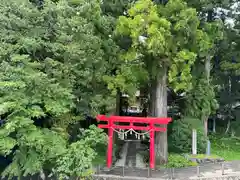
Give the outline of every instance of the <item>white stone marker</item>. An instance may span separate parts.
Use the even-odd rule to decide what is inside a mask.
[[[196,129],[193,129],[192,132],[192,154],[195,155],[197,154],[197,133]]]

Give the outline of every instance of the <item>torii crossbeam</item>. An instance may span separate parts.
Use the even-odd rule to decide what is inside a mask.
[[[112,164],[112,160],[113,142],[113,134],[114,130],[127,130],[131,129],[134,130],[149,131],[150,135],[150,168],[153,169],[155,168],[155,147],[154,149],[155,141],[155,131],[159,131],[164,132],[168,129],[167,128],[161,127],[157,127],[154,125],[167,125],[170,121],[171,123],[171,118],[165,117],[167,118],[149,117],[141,117],[121,116],[111,116],[107,117],[106,115],[97,115],[97,117],[96,117],[98,121],[104,121],[108,123],[106,124],[99,124],[98,127],[100,128],[104,128],[108,129],[108,139],[107,160],[107,167],[110,168]],[[129,123],[129,125],[118,125],[114,123],[120,123]],[[133,123],[144,124],[141,126],[137,126]]]

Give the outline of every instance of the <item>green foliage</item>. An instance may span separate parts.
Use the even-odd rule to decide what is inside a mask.
[[[197,36],[198,41],[198,45],[196,47],[199,49],[198,54],[200,58],[203,58],[203,61],[210,56],[212,58],[216,51],[216,46],[223,38],[223,33],[224,33],[222,21],[220,20],[216,20],[212,22],[204,22],[201,28],[202,28],[202,31],[198,31]]]
[[[239,117],[240,113],[239,115],[240,112],[238,108],[236,108],[233,112],[233,114],[236,119],[236,121],[232,121],[230,125],[230,128],[231,132],[230,130],[229,134],[231,133],[232,136],[240,137],[240,124],[239,119],[240,115]]]
[[[227,135],[228,136],[224,136],[221,134],[214,134],[216,135],[211,135],[210,138],[212,150],[212,153],[217,155],[223,158],[225,159],[223,160],[229,161],[236,160],[240,160],[240,154],[239,150],[240,146],[240,141],[239,137],[231,137]]]
[[[14,176],[25,176],[30,174],[32,175],[39,172],[42,169],[51,168],[53,174],[59,177],[59,179],[63,178],[76,176],[77,177],[83,177],[91,175],[93,168],[93,162],[97,160],[102,153],[98,154],[99,147],[106,145],[107,139],[106,135],[101,132],[103,131],[95,126],[91,126],[90,129],[84,131],[79,140],[73,143],[69,144],[62,136],[47,129],[41,130],[36,129],[32,132],[21,138],[18,143],[19,147],[14,156],[13,161],[7,168],[2,175],[8,175],[10,178]]]
[[[193,46],[194,50],[198,54],[198,58],[192,69],[192,88],[187,94],[186,99],[186,106],[185,115],[195,117],[205,121],[209,116],[212,113],[218,108],[218,104],[216,100],[214,86],[211,80],[212,61],[217,52],[219,47],[219,43],[223,40],[224,34],[224,23],[221,18],[216,18],[214,12],[214,8],[221,6],[221,7],[226,6],[219,2],[211,1],[204,1],[187,0],[188,5],[197,9],[198,15],[201,19],[201,23],[200,27],[201,31],[197,31],[196,36],[197,41],[196,46]],[[201,71],[201,73],[195,73]]]
[[[192,83],[189,84],[189,81],[190,83],[192,79],[191,72],[191,67],[194,63],[196,56],[196,54],[192,52],[186,51],[188,50],[183,50],[178,53],[174,59],[174,63],[172,64],[168,78],[170,83],[176,87],[176,90],[186,89],[184,88],[187,87],[190,89],[192,89]],[[179,75],[179,74],[181,74],[180,78]]]
[[[102,131],[94,127],[80,133],[76,141],[70,143],[69,138],[71,136],[69,126],[84,118],[83,115],[94,115],[100,112],[105,113],[112,112],[115,107],[115,94],[120,90],[129,94],[133,94],[137,88],[160,76],[163,70],[168,70],[168,85],[176,91],[187,91],[187,100],[184,115],[196,118],[186,118],[174,122],[171,137],[171,146],[175,150],[183,152],[189,152],[191,148],[191,129],[195,127],[198,131],[199,152],[205,151],[205,140],[201,122],[197,120],[214,112],[218,107],[215,97],[215,88],[211,85],[216,82],[225,90],[226,76],[232,70],[236,78],[231,97],[236,96],[238,91],[239,59],[239,19],[235,18],[235,25],[233,29],[223,29],[222,21],[214,20],[206,22],[205,17],[214,7],[225,7],[229,4],[212,1],[178,0],[169,0],[166,4],[156,3],[150,0],[129,1],[125,0],[108,0],[104,1],[96,0],[63,0],[57,1],[45,0],[42,6],[35,0],[33,4],[28,0],[2,0],[0,8],[0,117],[5,122],[0,128],[0,155],[13,155],[13,161],[5,170],[3,175],[16,176],[24,176],[38,173],[45,170],[50,171],[60,179],[72,176],[83,178],[91,174],[94,165],[103,162],[106,138]],[[195,72],[204,70],[203,66],[197,67],[208,58],[212,58],[217,53],[222,58],[220,67],[213,69],[216,73],[212,82]],[[176,155],[171,155],[169,167],[184,167],[187,162]],[[222,153],[217,142],[213,140],[214,151],[221,155],[234,154],[237,148],[232,149],[228,144]],[[233,104],[239,98],[231,99],[227,95],[228,102],[219,100],[221,106]],[[236,57],[236,63],[231,62],[232,56]],[[220,40],[220,48],[215,47]]]
[[[87,177],[93,173],[93,163],[98,157],[96,157],[102,154],[102,153],[99,148],[103,145],[105,146],[107,142],[107,136],[103,134],[101,129],[100,129],[95,126],[90,126],[90,129],[84,131],[82,135],[80,140],[69,145],[69,146],[61,156],[56,159],[56,167],[54,171],[60,179],[64,179],[68,177],[80,177],[82,178]],[[100,151],[100,154],[96,153]]]
[[[203,78],[201,78],[200,79],[198,75],[195,80],[194,78],[193,84],[194,88],[190,91],[187,93],[186,100],[186,105],[185,112],[186,116],[189,116],[197,118],[201,120],[205,115],[209,115],[217,110],[219,106],[215,96],[215,91],[213,86],[207,82],[207,80]]]
[[[209,155],[203,154],[198,154],[196,155],[189,155],[190,158],[203,159],[207,159],[205,158],[212,159],[218,159],[222,158],[218,156],[213,154]]]
[[[37,173],[44,168],[45,163],[50,163],[51,165],[53,160],[62,155],[66,149],[67,143],[62,137],[55,133],[47,129],[43,129],[41,130],[35,127],[30,131],[24,134],[18,139],[17,144],[19,148],[15,151],[13,161],[7,168],[2,175],[9,175],[9,179],[14,176],[18,176],[24,175],[22,176],[31,175]]]
[[[169,139],[169,151],[179,153],[179,152],[184,153],[189,153],[191,152],[192,144],[192,129],[196,129],[197,131],[197,141],[198,153],[205,153],[206,147],[206,136],[204,135],[204,131],[202,123],[199,119],[192,118],[186,117],[179,120],[175,120],[171,126],[171,133]]]
[[[0,49],[0,118],[4,120],[4,124],[0,128],[0,154],[6,156],[13,153],[13,161],[5,170],[3,175],[16,176],[23,176],[35,174],[47,169],[54,172],[58,177],[73,176],[84,176],[88,175],[96,158],[99,147],[105,146],[105,136],[96,127],[86,131],[78,141],[70,144],[68,140],[69,135],[67,129],[70,124],[80,120],[84,112],[92,115],[105,110],[106,105],[112,103],[113,96],[103,101],[109,92],[105,87],[107,83],[103,83],[102,74],[109,74],[108,67],[116,52],[116,45],[111,47],[111,54],[107,55],[110,50],[105,47],[115,44],[108,34],[101,33],[105,27],[105,33],[112,32],[109,27],[108,18],[102,15],[99,1],[68,1],[64,0],[55,2],[48,0],[44,1],[44,6],[40,7],[28,0],[19,1],[9,0],[2,0],[0,7],[0,36],[1,40]]]
[[[161,68],[169,68],[168,75],[169,82],[176,91],[183,90],[188,90],[192,88],[191,78],[192,79],[191,69],[195,62],[198,53],[203,53],[207,48],[211,48],[213,39],[209,36],[207,31],[204,28],[200,27],[200,22],[196,10],[187,6],[187,5],[183,0],[168,1],[166,5],[156,4],[149,0],[138,0],[128,11],[128,16],[120,16],[117,24],[116,33],[122,36],[128,36],[132,41],[130,48],[126,51],[124,51],[124,56],[125,62],[129,67],[135,61],[139,62],[139,67],[142,68],[142,64],[144,64],[145,70],[140,71],[145,74],[148,73],[148,77],[153,79],[161,72]],[[137,74],[132,74],[132,76],[139,75]]]
[[[103,12],[111,16],[118,18],[118,16],[122,15],[127,8],[132,4],[130,3],[135,1],[125,0],[104,0],[106,1],[102,1],[102,5],[101,5]]]
[[[180,168],[192,166],[196,166],[199,165],[195,162],[190,161],[183,156],[178,154],[170,154],[168,158],[168,163],[166,165],[167,168]]]

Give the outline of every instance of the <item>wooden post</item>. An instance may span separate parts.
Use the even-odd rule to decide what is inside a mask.
[[[195,155],[197,154],[197,133],[196,129],[193,129],[192,132],[192,154]]]
[[[112,158],[113,142],[113,129],[112,127],[113,123],[111,119],[109,119],[109,123],[108,134],[108,143],[107,158],[107,167],[110,168],[111,168],[112,162]]]
[[[153,123],[150,123],[150,129],[151,127],[150,134],[150,168],[153,169],[154,169],[155,165],[155,146],[154,148],[155,144],[154,137],[154,132]]]

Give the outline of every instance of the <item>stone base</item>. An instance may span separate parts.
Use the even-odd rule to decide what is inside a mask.
[[[224,159],[220,158],[194,158],[193,157],[189,158],[190,161],[197,162],[199,164],[213,163],[217,163],[224,162]]]

